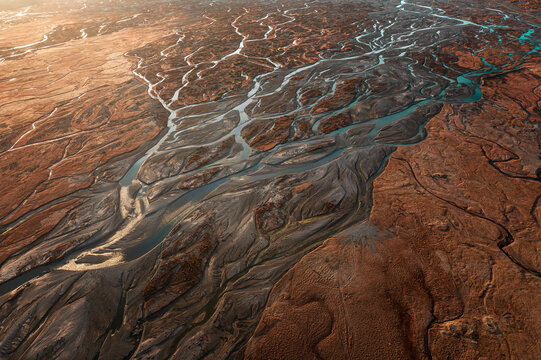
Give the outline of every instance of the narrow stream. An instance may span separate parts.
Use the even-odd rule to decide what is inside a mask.
[[[185,58],[192,69],[185,74],[179,87],[170,99],[164,98],[154,89],[166,78],[158,73],[162,80],[154,84],[142,75],[143,65],[145,59],[139,59],[134,74],[148,85],[148,95],[159,101],[170,114],[166,131],[159,141],[134,163],[121,180],[121,198],[125,219],[121,227],[114,233],[104,236],[98,247],[76,255],[61,268],[72,270],[85,270],[110,266],[133,260],[145,254],[161,243],[172,227],[183,215],[187,205],[199,202],[226,182],[241,179],[247,182],[310,170],[334,160],[351,145],[343,145],[316,162],[283,167],[277,166],[270,172],[264,161],[282,148],[282,144],[265,153],[252,150],[242,135],[242,129],[261,117],[270,120],[289,115],[312,121],[313,137],[295,141],[300,145],[308,142],[345,135],[347,131],[362,124],[373,126],[366,136],[373,145],[378,144],[374,139],[381,129],[401,119],[422,107],[436,103],[468,103],[481,99],[480,76],[508,70],[508,64],[492,65],[484,58],[485,68],[453,76],[456,71],[447,65],[447,74],[435,74],[414,59],[415,52],[423,48],[436,48],[452,39],[465,28],[476,31],[480,39],[507,27],[503,25],[476,22],[451,16],[440,8],[402,0],[393,7],[389,7],[375,16],[373,26],[351,35],[349,39],[371,50],[342,56],[338,54],[327,56],[321,53],[319,61],[296,68],[285,68],[268,57],[251,57],[243,53],[247,42],[264,41],[283,24],[296,22],[296,12],[309,11],[313,3],[305,2],[304,7],[284,10],[280,13],[290,20],[277,24],[265,25],[267,20],[278,13],[269,13],[260,19],[261,26],[267,26],[268,30],[262,38],[254,39],[240,30],[238,23],[251,12],[247,9],[230,23],[240,40],[238,47],[218,60],[194,63],[189,60],[196,51]],[[242,148],[234,156],[217,160],[193,172],[223,165],[250,163],[247,167],[238,166],[228,175],[176,197],[150,203],[147,197],[148,184],[144,184],[138,177],[142,168],[154,157],[174,150],[187,149],[191,146],[166,147],[174,139],[182,138],[183,133],[209,123],[215,123],[218,130],[226,117],[238,113],[238,125],[218,139],[196,147],[215,145],[231,136]],[[205,104],[207,109],[214,103],[229,102],[221,111],[205,118],[196,126],[183,129],[182,114],[198,104],[175,108],[173,104],[179,100],[182,90],[192,85],[189,75],[204,65],[214,68],[231,57],[242,57],[266,61],[273,66],[272,71],[256,76],[243,94]],[[331,98],[341,80],[353,77],[375,79],[386,74],[404,74],[403,84],[410,99],[396,111],[386,115],[365,119],[327,134],[319,132],[320,123],[330,117],[387,95],[369,90],[347,105],[330,113],[314,116],[309,113],[323,100]],[[257,112],[262,100],[275,97],[294,87],[298,96],[315,83],[322,84],[330,89],[317,102],[305,106],[296,98],[296,107],[284,113],[270,115]],[[535,30],[526,24],[523,34],[513,40],[520,43],[528,42],[536,47],[527,53],[508,54],[510,59],[517,54],[524,58],[539,49],[539,40],[532,36]],[[162,49],[154,63],[166,60],[170,51],[176,47],[182,47],[184,38],[181,33],[175,43]],[[84,259],[98,254],[105,261],[88,263]],[[463,96],[447,98],[447,94],[462,88]],[[497,9],[486,9],[506,19],[510,16]],[[138,186],[142,188],[131,198],[128,189]],[[442,89],[430,95],[423,94],[437,85]],[[179,175],[175,175],[157,182],[173,182]],[[196,81],[204,81],[199,70]],[[311,81],[298,81],[299,75]],[[141,238],[139,234],[154,234]],[[212,25],[214,19],[207,17]]]
[[[377,136],[381,130],[425,107],[443,103],[458,104],[481,100],[480,80],[482,76],[519,69],[529,57],[539,52],[538,27],[503,9],[481,9],[501,24],[479,19],[461,19],[427,1],[402,1],[380,2],[381,10],[370,12],[356,24],[356,31],[337,43],[338,50],[351,42],[353,50],[344,52],[328,48],[319,52],[316,60],[296,66],[284,66],[278,57],[304,40],[288,37],[277,53],[267,56],[254,56],[248,51],[252,45],[265,44],[279,36],[287,26],[302,25],[302,16],[316,16],[318,0],[293,7],[277,7],[254,21],[263,31],[258,36],[245,32],[244,26],[254,11],[250,8],[237,9],[239,15],[228,15],[232,9],[222,16],[230,16],[229,26],[239,41],[228,52],[213,60],[197,58],[205,49],[205,44],[199,44],[182,57],[184,63],[166,70],[150,71],[172,60],[176,51],[186,46],[188,34],[180,30],[151,55],[130,51],[124,55],[136,61],[132,74],[146,85],[149,97],[158,101],[169,114],[166,127],[154,144],[134,161],[119,182],[121,224],[113,231],[102,231],[95,235],[92,247],[80,250],[58,262],[33,269],[0,285],[0,294],[5,293],[53,269],[80,271],[117,266],[144,256],[161,244],[174,226],[193,209],[194,205],[215,194],[222,186],[232,182],[247,183],[307,172],[335,161],[349,150],[358,147],[348,140],[350,130],[367,129],[362,147],[378,146]],[[267,71],[254,76],[250,84],[235,92],[201,103],[185,103],[186,90],[217,79],[204,77],[235,59],[264,64]],[[493,65],[490,59],[481,57],[484,67],[468,72],[439,57],[439,47],[448,45],[462,37],[467,30],[483,47],[471,50],[472,56],[506,41],[515,45],[528,45],[531,50],[506,53],[507,63]],[[179,152],[216,147],[231,137],[234,141],[234,151],[189,171],[182,171],[164,176],[156,171],[156,181],[144,183],[141,174],[160,161],[160,157]],[[296,138],[292,135],[285,141],[264,152],[251,147],[244,134],[245,130],[262,121],[271,122],[286,116],[294,117],[291,128],[304,120],[311,131],[307,136]],[[193,189],[164,194],[157,199],[151,199],[149,193],[154,189],[168,188],[181,179],[213,169],[219,169],[217,176]],[[0,49],[0,62],[46,48],[66,43],[52,41],[45,33],[42,40],[8,49]],[[327,140],[333,145],[322,152],[321,156],[304,161],[274,161],[290,149],[303,149]],[[339,96],[341,87],[348,80],[359,80],[361,90],[343,105],[320,112],[315,111]],[[342,114],[348,114],[354,120],[350,123],[326,133],[322,132],[322,124]],[[182,68],[184,72],[172,92],[165,91],[162,85],[171,83],[167,76]],[[20,140],[46,121],[54,112],[34,122],[31,129],[24,133],[8,151],[16,149]],[[201,16],[210,30],[218,21],[210,11]],[[303,95],[315,89],[321,91],[312,102],[303,102]],[[117,21],[117,25],[141,20],[140,13]],[[86,39],[91,32],[86,26],[78,31],[78,39]],[[111,24],[103,24],[95,31],[99,37]],[[441,65],[442,71],[435,71],[428,61]],[[233,127],[228,125],[232,118],[237,119]],[[305,154],[301,150],[289,158]]]

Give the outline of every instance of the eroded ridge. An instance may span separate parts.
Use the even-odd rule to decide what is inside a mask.
[[[353,281],[361,268],[380,273],[378,260],[367,265],[363,257],[377,257],[382,246],[401,265],[401,248],[420,263],[403,261],[414,281],[385,275],[373,281],[374,291],[384,291],[381,281],[413,286],[406,291],[427,295],[412,311],[405,305],[398,317],[389,309],[371,307],[371,315],[395,316],[381,331],[403,345],[386,348],[390,354],[435,354],[448,344],[443,328],[454,310],[437,314],[435,296],[443,297],[438,306],[451,309],[474,298],[455,299],[451,287],[438,295],[417,274],[448,280],[452,275],[422,267],[450,254],[447,248],[432,252],[443,240],[430,234],[432,228],[451,236],[450,224],[425,225],[433,214],[412,212],[412,223],[429,228],[412,237],[424,245],[419,251],[401,231],[414,235],[418,229],[390,210],[378,216],[379,204],[396,204],[402,193],[385,193],[385,186],[407,192],[394,169],[399,163],[409,167],[417,192],[448,204],[449,210],[477,216],[473,232],[501,231],[494,253],[508,261],[503,265],[537,278],[534,237],[516,234],[539,225],[507,217],[516,229],[493,216],[469,207],[471,201],[483,202],[484,185],[472,185],[462,200],[449,198],[442,182],[470,179],[459,167],[475,162],[476,151],[461,153],[446,142],[482,150],[489,168],[515,184],[502,182],[502,196],[507,185],[528,199],[538,182],[535,134],[539,94],[537,20],[520,6],[471,2],[455,4],[416,1],[372,2],[187,2],[131,1],[50,2],[2,12],[0,19],[7,40],[0,41],[2,84],[0,164],[3,190],[0,225],[1,355],[16,358],[149,358],[233,358],[256,357],[268,345],[305,355],[335,358],[332,351],[350,358],[381,346],[359,328],[351,320],[359,310],[349,304],[365,283]],[[287,311],[299,326],[313,326],[298,319],[317,312],[317,335],[307,331],[295,342],[282,337],[291,328],[275,314]],[[314,266],[314,289],[330,289],[324,300],[294,289],[296,269]],[[508,82],[531,83],[532,91],[525,96]],[[428,184],[422,172],[442,167]],[[400,320],[406,319],[407,342],[402,338]],[[470,353],[498,350],[484,344]],[[394,304],[400,304],[400,286],[393,293]],[[284,285],[294,299],[281,296]],[[407,159],[414,153],[425,165]],[[264,309],[263,319],[246,347]],[[35,29],[26,35],[19,33],[27,26]],[[534,184],[522,192],[521,181]],[[488,239],[486,256],[493,256]],[[364,240],[378,253],[365,249]],[[425,123],[431,118],[427,140]],[[412,209],[424,200],[414,199]],[[464,322],[480,325],[480,319]]]

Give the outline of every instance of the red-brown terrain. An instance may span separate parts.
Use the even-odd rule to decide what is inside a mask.
[[[541,90],[539,2],[535,1],[317,1],[25,0],[0,0],[0,359],[541,359],[541,213],[540,108]]]
[[[446,106],[427,125],[428,138],[417,144],[400,148],[392,154],[384,171],[374,182],[373,205],[369,221],[381,230],[363,238],[360,231],[350,229],[327,240],[293,267],[274,287],[261,320],[247,347],[246,359],[262,359],[311,358],[316,359],[417,358],[452,359],[536,359],[541,352],[539,327],[541,292],[541,223],[540,210],[541,186],[538,177],[539,122],[541,118],[536,90],[541,80],[541,66],[532,64],[516,71],[483,80],[483,101],[457,106]]]

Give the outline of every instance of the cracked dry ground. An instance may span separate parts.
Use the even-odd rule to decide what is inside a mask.
[[[318,248],[301,259],[274,287],[261,320],[247,347],[247,359],[283,359],[292,358],[315,359],[538,359],[541,355],[541,185],[539,181],[539,139],[541,67],[537,63],[509,73],[485,78],[482,84],[483,100],[471,104],[447,106],[427,123],[428,137],[417,144],[400,148],[392,154],[384,171],[374,182],[373,199],[370,222],[392,233],[363,238],[361,229],[350,229],[328,239]]]

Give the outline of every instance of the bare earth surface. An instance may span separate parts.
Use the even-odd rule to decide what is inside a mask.
[[[13,2],[0,1],[0,359],[539,359],[541,355],[541,135],[540,7],[537,1],[288,1],[40,0]]]

